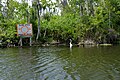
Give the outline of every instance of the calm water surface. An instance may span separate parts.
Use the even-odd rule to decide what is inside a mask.
[[[18,48],[12,48],[0,49],[0,80],[120,80],[120,46],[114,46],[112,47],[99,47],[83,48],[73,47],[71,50],[67,47],[44,47]]]

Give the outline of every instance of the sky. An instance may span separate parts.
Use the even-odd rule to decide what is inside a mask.
[[[6,0],[1,0],[3,6],[5,6],[5,3],[8,1]],[[28,3],[31,7],[32,5],[32,0],[28,0]],[[22,2],[22,0],[21,0],[17,0],[15,1]]]
[[[61,11],[59,7],[56,8],[58,15],[62,14],[61,13]],[[28,5],[31,6],[32,6],[32,1],[34,0],[25,0],[28,1]],[[5,4],[7,0],[2,0],[3,7],[4,5],[5,7]],[[21,0],[15,0],[21,3],[23,1]],[[56,2],[56,0],[52,0],[52,2]],[[48,8],[45,10],[48,11]],[[49,1],[51,0],[46,0]],[[53,11],[52,9],[51,11]]]
[[[34,0],[25,0],[29,2],[28,3],[31,7],[32,5],[32,1]],[[2,2],[6,2],[8,0],[1,0],[3,5],[6,5]],[[22,0],[21,0],[17,0],[15,1],[22,2]],[[52,0],[52,2],[56,2],[56,0]],[[47,0],[45,1],[50,1],[48,0]]]

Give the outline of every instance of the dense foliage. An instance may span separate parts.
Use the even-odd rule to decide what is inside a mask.
[[[40,0],[42,1],[37,0],[32,3],[32,7],[31,8],[25,0],[22,0],[22,2],[18,2],[14,0],[7,0],[7,1],[4,6],[1,1],[0,4],[0,40],[8,42],[16,41],[17,43],[19,39],[16,35],[16,24],[23,24],[32,23],[33,27],[33,40],[35,40],[43,42],[50,42],[54,40],[62,42],[65,42],[67,39],[72,38],[75,43],[77,43],[83,40],[92,40],[96,42],[97,43],[119,43],[120,33],[120,1],[118,0],[61,0],[57,0],[54,2],[51,0]]]

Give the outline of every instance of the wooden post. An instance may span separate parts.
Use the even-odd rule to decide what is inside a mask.
[[[20,46],[22,46],[22,37],[20,37]]]
[[[30,37],[30,46],[32,46],[32,37]]]

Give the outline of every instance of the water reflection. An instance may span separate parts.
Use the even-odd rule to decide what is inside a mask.
[[[0,49],[0,80],[120,80],[120,58],[119,49],[120,47],[100,47],[82,48],[73,47],[71,51],[68,47],[29,47],[31,48],[27,47],[25,48],[12,48]]]

